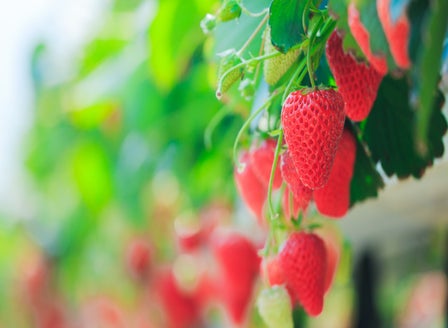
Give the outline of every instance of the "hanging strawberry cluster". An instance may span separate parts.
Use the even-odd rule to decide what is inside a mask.
[[[411,91],[418,83],[410,83],[423,59],[410,53],[411,23],[408,14],[409,7],[404,6],[396,20],[392,18],[390,0],[377,0],[374,7],[375,15],[368,25],[364,25],[367,4],[353,1],[273,1],[269,7],[257,13],[250,12],[240,1],[226,0],[215,17],[210,15],[201,24],[208,34],[217,23],[247,15],[260,22],[239,50],[231,49],[220,53],[216,96],[225,104],[252,101],[252,111],[236,137],[233,154],[235,162],[234,178],[240,197],[268,235],[263,252],[262,274],[268,287],[259,294],[258,305],[261,315],[269,327],[292,327],[291,305],[299,304],[311,316],[319,315],[323,311],[324,297],[330,286],[339,258],[339,246],[318,234],[322,227],[313,223],[314,212],[330,218],[344,217],[354,202],[376,195],[383,184],[375,165],[378,161],[386,168],[389,155],[387,146],[379,146],[369,138],[369,130],[376,124],[381,102],[392,102],[388,91],[406,84],[403,102],[411,105]],[[408,120],[406,130],[411,131],[412,153],[408,158],[420,157],[423,168],[432,163],[434,158],[441,155],[436,146],[446,130],[446,120],[438,111],[438,94],[435,87],[432,105],[419,110],[430,112],[436,125],[440,127],[434,138],[418,139],[419,134]],[[388,175],[396,173],[399,177],[423,175],[412,168],[400,173],[402,165],[398,160]],[[419,140],[425,143],[425,151],[419,154],[415,146]],[[390,133],[386,127],[379,133]],[[378,48],[378,43],[384,45],[381,52]],[[370,120],[370,114],[375,107],[375,113]],[[239,82],[238,90],[231,87]],[[257,43],[257,47],[250,49],[252,43]]]

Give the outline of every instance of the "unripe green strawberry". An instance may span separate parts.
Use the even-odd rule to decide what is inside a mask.
[[[260,315],[269,328],[293,328],[292,309],[289,295],[284,286],[278,285],[262,290],[257,300],[257,304]]]
[[[242,60],[238,54],[237,54],[233,48],[221,54],[222,58],[219,64],[218,73],[218,87],[216,93],[218,100],[222,95],[222,93],[226,92],[236,81],[242,77],[244,72],[244,68],[240,67],[232,70],[227,74],[226,74],[229,70],[242,63]]]
[[[223,22],[229,21],[240,17],[242,12],[242,9],[240,5],[238,0],[226,0],[218,12],[218,19]]]
[[[242,97],[248,100],[252,99],[253,96],[255,92],[255,87],[254,82],[250,79],[243,79],[240,84],[238,88]]]
[[[212,31],[213,31],[216,26],[216,18],[214,15],[210,14],[206,14],[206,16],[201,20],[200,25],[201,29],[203,30],[204,34],[208,34]]]
[[[280,79],[288,70],[297,59],[299,55],[299,49],[289,50],[286,54],[280,54],[272,58],[266,59],[264,62],[264,77],[266,82],[270,85],[275,85]],[[265,36],[264,51],[265,55],[276,53],[279,51],[273,46],[270,36],[270,31],[266,30]]]

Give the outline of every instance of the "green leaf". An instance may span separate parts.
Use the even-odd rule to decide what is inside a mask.
[[[165,90],[169,90],[185,73],[188,67],[190,59],[198,45],[205,39],[200,27],[200,21],[206,13],[207,7],[210,7],[210,1],[194,1],[172,0],[159,1],[158,12],[151,25],[149,36],[151,49],[150,54],[150,65],[156,81],[159,86]]]
[[[111,164],[107,154],[99,144],[89,141],[85,142],[80,142],[74,150],[72,162],[73,177],[80,195],[88,207],[94,212],[101,210],[107,203],[113,194]]]
[[[271,42],[280,52],[285,53],[290,49],[302,42],[305,36],[305,31],[303,30],[302,15],[308,1],[274,0],[270,7],[269,25],[271,30]]]
[[[444,0],[437,0],[432,2],[431,13],[430,19],[423,38],[423,45],[420,46],[423,51],[418,67],[420,73],[416,79],[418,91],[417,110],[417,145],[419,150],[423,154],[427,152],[429,147],[429,132],[431,124],[431,119],[433,111],[433,105],[436,100],[437,91],[437,87],[442,60],[443,44],[448,24],[448,1]]]
[[[378,195],[378,190],[384,188],[384,183],[374,164],[366,153],[365,149],[358,138],[357,139],[356,157],[353,176],[351,181],[350,192],[350,203],[352,207],[356,203]]]
[[[428,153],[422,157],[415,148],[415,131],[416,113],[405,99],[409,99],[410,91],[407,77],[396,80],[386,75],[379,89],[378,95],[371,112],[365,123],[363,136],[372,153],[372,157],[375,162],[380,162],[385,172],[389,176],[396,174],[400,179],[411,175],[417,178],[421,177],[426,167],[432,164],[435,157],[441,157],[444,151],[442,137],[446,131],[447,123],[440,109],[444,97],[439,91],[437,101],[431,109],[431,131],[428,142]]]

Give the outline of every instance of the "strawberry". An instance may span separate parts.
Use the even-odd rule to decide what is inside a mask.
[[[178,328],[185,327],[193,327],[199,320],[199,312],[195,298],[181,290],[177,284],[175,277],[171,269],[160,273],[155,282],[155,289],[165,312],[168,327]]]
[[[270,85],[275,85],[288,70],[297,59],[299,55],[300,51],[299,49],[289,50],[286,54],[280,54],[274,57],[265,60],[263,68],[265,81]],[[278,51],[273,45],[271,41],[270,35],[270,31],[269,29],[265,31],[264,50],[265,55],[273,54],[274,53],[278,53]]]
[[[234,173],[235,182],[240,195],[249,209],[256,217],[260,225],[265,225],[263,213],[263,209],[267,194],[267,188],[258,178],[254,172],[250,159],[250,156],[248,152],[244,152],[240,158],[241,168],[235,168]]]
[[[325,245],[321,238],[314,234],[302,232],[296,232],[291,234],[278,255],[280,263],[282,267],[286,283],[291,289],[295,297],[304,308],[308,315],[313,316],[317,316],[322,312],[323,306],[323,299],[325,291],[325,280],[327,268],[327,257]]]
[[[239,55],[233,49],[220,54],[222,57],[219,64],[218,71],[218,76],[219,80],[218,87],[216,93],[217,98],[220,99],[223,93],[224,93],[237,81],[242,78],[244,71],[243,67],[231,69],[243,62]],[[227,75],[226,73],[229,71]]]
[[[288,186],[285,190],[283,197],[283,208],[285,213],[285,217],[289,219],[292,215],[295,219],[298,215],[299,210],[306,211],[312,195],[312,190],[305,186],[300,179],[291,157],[289,151],[282,154],[281,161],[281,173],[284,180]],[[289,200],[289,191],[291,191],[293,195],[293,213],[289,213],[290,211]]]
[[[335,218],[339,218],[345,215],[348,210],[350,202],[350,185],[353,174],[354,165],[356,156],[356,140],[350,131],[344,130],[335,158],[328,182],[323,188],[314,191],[314,201],[319,212],[324,215]]]
[[[349,118],[354,121],[362,121],[368,116],[375,100],[379,86],[383,77],[381,74],[376,71],[373,67],[357,61],[350,53],[344,53],[342,43],[342,39],[339,34],[335,31],[330,37],[326,45],[326,55],[328,62],[330,68],[336,81],[338,89],[344,100],[345,104],[344,111]]]
[[[128,268],[132,275],[138,278],[144,278],[148,272],[151,262],[151,252],[150,248],[148,244],[145,240],[141,239],[134,239],[128,246],[126,256],[127,264]]]
[[[276,255],[275,257],[263,258],[262,262],[261,263],[261,272],[263,277],[267,282],[270,286],[281,285],[285,283],[282,268],[279,263],[278,257]]]
[[[250,153],[250,157],[251,165],[255,174],[260,181],[268,188],[271,172],[271,171],[274,160],[276,145],[276,141],[272,139],[266,139],[257,147],[252,147]],[[273,189],[279,189],[282,183],[282,177],[280,171],[280,166],[277,164],[276,170],[274,176]]]
[[[387,62],[384,56],[379,56],[372,53],[370,46],[370,36],[369,32],[365,27],[361,21],[359,13],[355,5],[352,1],[348,7],[348,23],[351,33],[369,62],[380,74],[384,76],[387,72],[388,68],[387,66]]]
[[[264,289],[263,289],[259,295],[257,301],[257,306],[261,317],[269,328],[291,328],[294,326],[292,318],[292,309],[288,294],[286,290],[283,286],[276,286]]]
[[[256,250],[254,246],[248,239],[237,233],[224,233],[220,231],[216,231],[211,238],[211,245],[214,257],[219,265],[220,271],[219,297],[224,304],[233,322],[240,325],[245,319],[247,309],[252,296],[253,287],[259,270],[259,258]]]
[[[407,69],[410,67],[411,63],[408,52],[408,44],[410,36],[410,24],[405,12],[404,12],[393,22],[391,15],[390,4],[390,0],[376,0],[378,16],[388,41],[391,53],[397,65],[403,69]]]
[[[300,179],[304,185],[311,189],[316,189],[320,188],[327,182],[333,162],[338,143],[342,134],[345,116],[343,99],[339,93],[332,89],[323,89],[310,91],[306,93],[302,91],[297,91],[290,93],[285,102],[282,109],[281,118],[286,143],[291,157]]]

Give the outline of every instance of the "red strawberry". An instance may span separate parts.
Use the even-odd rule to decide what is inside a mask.
[[[344,130],[335,158],[328,182],[323,188],[314,191],[314,200],[318,210],[322,214],[331,217],[338,218],[344,216],[348,210],[350,202],[350,184],[353,174],[354,165],[356,156],[356,141],[352,133],[347,130]]]
[[[234,172],[234,176],[239,193],[246,205],[257,218],[258,222],[262,225],[264,225],[263,207],[267,196],[267,188],[257,177],[251,164],[248,152],[244,152],[241,157],[240,161],[243,167],[241,168],[235,168]]]
[[[392,19],[390,8],[390,0],[376,0],[378,16],[384,31],[389,44],[390,50],[395,61],[398,66],[404,69],[408,69],[410,67],[411,63],[408,53],[408,45],[410,34],[410,24],[405,12],[400,15],[394,23]]]
[[[261,263],[261,269],[262,275],[267,282],[271,286],[277,285],[281,285],[285,283],[283,272],[281,267],[277,256],[273,257],[265,258],[264,257]]]
[[[300,179],[304,185],[311,189],[316,189],[320,188],[327,182],[333,162],[338,143],[342,134],[345,116],[344,113],[344,101],[340,94],[336,91],[332,89],[325,89],[323,90],[316,90],[305,93],[298,91],[292,92],[287,98],[282,108],[281,119],[286,143],[291,157]]]
[[[291,157],[289,151],[286,151],[281,158],[281,170],[282,176],[284,180],[288,186],[285,190],[283,197],[283,207],[286,219],[288,219],[292,217],[297,218],[299,210],[306,211],[312,195],[312,190],[304,185],[300,179]],[[289,200],[289,191],[291,191],[293,195],[293,213],[289,213],[290,211]]]
[[[234,323],[240,324],[244,321],[247,309],[251,299],[254,285],[259,269],[260,262],[254,245],[246,238],[236,233],[224,233],[216,230],[211,239],[213,254],[221,270],[221,282],[218,286],[220,287],[219,296],[223,302],[231,318]]]
[[[181,290],[177,284],[173,272],[171,270],[161,273],[156,282],[155,286],[156,292],[164,309],[168,326],[173,328],[192,327],[199,321],[199,311],[194,297]]]
[[[352,1],[348,7],[348,24],[351,32],[354,38],[363,52],[369,62],[380,74],[385,75],[388,69],[386,60],[384,56],[379,56],[372,53],[370,46],[370,36],[369,32],[365,27],[361,21],[359,13],[355,5]]]
[[[151,252],[149,244],[145,240],[141,239],[135,239],[131,241],[128,247],[126,256],[127,264],[129,270],[135,277],[140,278],[144,278],[148,272],[151,262]]]
[[[258,148],[255,147],[251,149],[250,154],[250,159],[253,170],[255,174],[258,178],[267,188],[269,184],[272,166],[274,161],[275,151],[277,143],[274,139],[267,139],[262,142]],[[277,189],[281,187],[282,181],[279,164],[277,162],[276,172],[275,170],[273,185],[273,189]]]
[[[344,53],[342,43],[342,39],[336,31],[330,37],[326,46],[326,55],[329,66],[335,78],[338,89],[344,100],[345,104],[344,111],[349,118],[354,121],[363,121],[369,114],[377,94],[377,92],[383,76],[372,67],[358,61],[349,53]]]
[[[282,267],[286,283],[292,290],[296,298],[304,308],[308,315],[313,316],[317,316],[322,312],[323,306],[323,299],[325,291],[325,279],[327,268],[327,256],[324,242],[316,234],[301,232],[294,232],[289,238],[279,254],[279,260]]]

